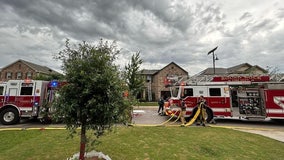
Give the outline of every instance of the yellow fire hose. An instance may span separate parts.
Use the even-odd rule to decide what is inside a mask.
[[[189,126],[193,124],[196,120],[200,113],[201,112],[202,112],[202,116],[205,116],[205,112],[203,111],[201,111],[201,105],[203,105],[203,103],[200,103],[196,112],[193,118],[183,126]],[[166,124],[175,116],[176,112],[174,113],[172,113],[170,118],[164,122],[160,124],[153,125],[139,124],[131,124],[131,126],[164,126]],[[172,124],[178,121],[180,118],[181,113],[180,113],[175,121],[174,121],[169,124]]]
[[[200,106],[199,104],[198,109],[195,114],[193,118],[188,122],[183,126],[189,126],[193,124],[195,122],[201,111],[201,105],[204,103],[200,103]],[[163,126],[169,122],[175,115],[175,113],[172,113],[170,118],[164,122],[160,124],[154,125],[137,124],[131,124],[131,126]],[[169,124],[172,124],[178,121],[180,118],[181,113],[180,113],[175,121],[174,121]],[[202,114],[204,114],[203,112]]]
[[[195,114],[193,118],[187,123],[186,122],[185,126],[189,126],[193,124],[196,120],[196,119],[200,113],[200,109],[201,110],[199,106],[198,109]]]
[[[204,104],[203,102],[199,104],[198,109],[195,114],[193,118],[186,124],[184,125],[187,126],[192,125],[196,120],[200,113],[201,112],[203,113],[201,113],[204,118],[205,116],[205,112],[207,111],[202,110],[201,105],[205,105]]]
[[[169,124],[174,124],[176,122],[180,119],[180,115],[182,114],[179,114],[175,121],[174,121]]]
[[[129,126],[163,126],[169,122],[171,120],[172,120],[175,115],[175,113],[172,113],[170,118],[162,123],[160,124],[152,124],[154,125],[146,124],[129,124]],[[180,115],[180,113],[178,117],[177,119],[179,119]],[[175,122],[177,121],[176,119]]]

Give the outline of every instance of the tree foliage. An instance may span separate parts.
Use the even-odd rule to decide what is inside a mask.
[[[81,135],[86,133],[83,129],[93,129],[97,137],[103,134],[105,129],[110,129],[113,124],[123,121],[128,118],[128,111],[130,107],[124,99],[122,95],[124,88],[123,82],[119,75],[118,67],[113,64],[119,51],[114,42],[110,44],[102,40],[101,39],[97,45],[91,45],[84,42],[75,47],[75,49],[71,48],[69,40],[66,41],[65,49],[59,52],[59,54],[55,56],[55,59],[61,60],[63,65],[62,66],[67,84],[62,87],[59,91],[59,97],[58,97],[55,105],[56,109],[56,113],[55,117],[63,117],[63,121],[69,130],[75,132],[78,127],[81,127]],[[81,137],[81,141],[86,142],[85,137]]]
[[[39,74],[41,75],[35,76],[34,80],[43,80],[47,81],[56,80],[63,80],[64,78],[65,77],[61,74],[55,74],[45,75]]]
[[[143,77],[139,74],[139,70],[141,65],[143,62],[144,61],[140,58],[140,54],[141,53],[137,52],[131,56],[131,62],[125,66],[125,70],[124,75],[126,82],[126,83],[129,88],[130,94],[134,97],[136,98],[138,94],[138,93],[142,91],[144,86],[144,82]]]

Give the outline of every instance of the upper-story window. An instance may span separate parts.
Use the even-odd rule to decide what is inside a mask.
[[[32,73],[31,72],[27,72],[26,77],[28,79],[32,79]]]
[[[6,79],[12,79],[12,73],[11,72],[7,72],[6,77]]]
[[[21,72],[17,72],[17,77],[15,78],[19,79],[22,79],[22,73]]]

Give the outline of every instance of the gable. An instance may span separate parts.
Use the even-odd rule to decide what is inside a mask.
[[[59,74],[59,73],[45,66],[43,66],[36,64],[20,59],[2,68],[3,71],[10,68],[14,67],[20,70],[21,67],[25,67],[30,69],[28,70],[31,71],[41,73],[48,74],[52,73]]]
[[[179,71],[180,74],[185,75],[185,74],[188,75],[188,72],[178,65],[176,63],[172,62],[170,63],[159,71],[159,72],[164,71],[169,73],[170,74],[178,74],[176,73],[172,73],[178,71]]]
[[[27,71],[35,71],[35,70],[21,61],[17,61],[15,62],[10,64],[2,68],[2,71],[7,71],[15,69],[20,70],[23,68],[26,68]]]

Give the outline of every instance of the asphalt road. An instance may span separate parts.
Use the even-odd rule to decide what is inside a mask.
[[[212,126],[227,126],[243,128],[241,127],[253,128],[272,129],[276,129],[283,130],[284,132],[284,120],[282,121],[274,121],[267,119],[269,120],[250,120],[227,118],[217,118],[219,119],[214,119],[216,120],[216,124],[209,124]],[[133,124],[146,125],[157,125],[161,124],[169,119],[169,117],[167,116],[160,116],[157,112],[157,108],[153,107],[140,107],[134,109],[133,120],[132,119]],[[51,126],[58,127],[64,127],[64,124],[42,124],[38,121],[34,120],[23,119],[19,124],[13,125],[4,125],[0,124],[0,128],[26,128],[43,127],[47,127]],[[172,120],[165,124],[170,125],[179,125],[180,121],[173,122],[175,121],[174,117]]]

